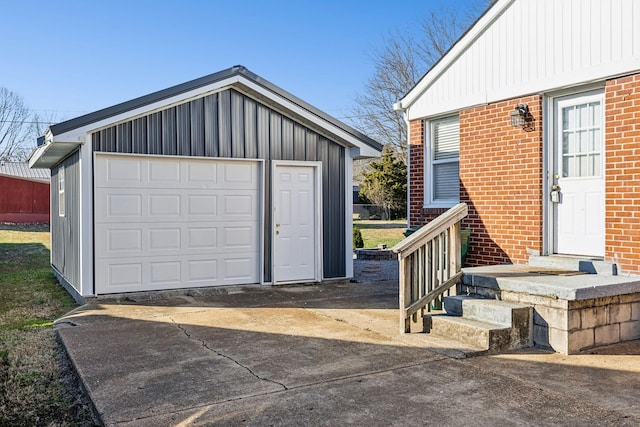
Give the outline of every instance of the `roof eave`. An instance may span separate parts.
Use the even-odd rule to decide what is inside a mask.
[[[498,0],[485,11],[476,21],[451,47],[425,74],[403,98],[393,106],[399,110],[406,110],[430,87],[433,82],[449,68],[452,64],[503,12],[507,8],[516,0]]]
[[[50,169],[77,149],[82,145],[82,142],[57,142],[51,141],[37,148],[31,155],[29,159],[29,168],[46,168]]]

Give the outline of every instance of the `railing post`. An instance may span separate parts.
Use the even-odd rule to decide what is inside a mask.
[[[458,222],[452,225],[451,230],[452,236],[450,236],[450,254],[453,256],[449,256],[449,261],[451,274],[454,274],[461,270],[462,265],[461,260],[461,243],[460,236],[461,224],[462,223]],[[454,290],[454,295],[457,295],[457,284]]]
[[[405,316],[405,310],[410,304],[411,280],[411,272],[410,257],[405,257],[400,259],[399,278],[399,297],[400,329],[400,333],[402,334],[410,332],[410,316]]]

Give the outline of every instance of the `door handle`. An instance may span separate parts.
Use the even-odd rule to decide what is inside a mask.
[[[278,227],[281,225],[278,223],[275,224],[277,228]]]

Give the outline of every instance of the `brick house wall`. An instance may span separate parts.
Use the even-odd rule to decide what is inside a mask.
[[[463,226],[473,229],[466,262],[467,266],[513,263],[527,263],[530,252],[542,252],[543,211],[542,200],[543,176],[542,97],[533,95],[460,111],[460,200],[469,204],[469,215],[463,222]],[[622,272],[640,274],[640,73],[607,81],[605,87],[605,185],[606,191],[605,260],[617,263]],[[424,208],[424,120],[415,120],[410,123],[410,193],[409,226],[423,225],[447,210]],[[527,103],[535,120],[535,129],[529,132],[509,126],[509,114],[517,103]]]
[[[466,265],[504,264],[508,263],[521,264],[528,262],[529,251],[540,253],[542,249],[542,225],[543,221],[542,190],[543,147],[542,134],[542,98],[537,95],[500,102],[466,110],[460,113],[460,165],[461,201],[469,204],[470,212],[462,225],[472,229],[471,239]],[[510,113],[518,103],[527,103],[534,119],[533,130],[526,131],[519,127],[515,128],[510,125]]]
[[[640,73],[607,81],[605,88],[605,165],[606,211],[605,254],[606,260],[617,262],[622,272],[640,273]]]
[[[424,120],[416,120],[409,123],[409,130],[408,153],[409,157],[408,170],[409,177],[408,196],[408,227],[413,227],[422,225],[429,221],[423,218],[424,190]]]
[[[473,229],[465,265],[470,266],[493,264],[524,263],[528,261],[529,250],[541,252],[542,248],[542,97],[535,95],[460,111],[460,200],[469,204],[469,214],[462,226]],[[410,226],[425,224],[447,209],[424,208],[424,125],[422,119],[410,122],[410,193],[409,222]],[[510,114],[517,103],[527,103],[534,118],[535,129],[531,131],[510,127]]]

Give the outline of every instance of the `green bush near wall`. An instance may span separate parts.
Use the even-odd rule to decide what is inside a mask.
[[[353,229],[353,248],[356,249],[363,248],[364,246],[364,242],[361,231],[359,228],[355,227]]]

